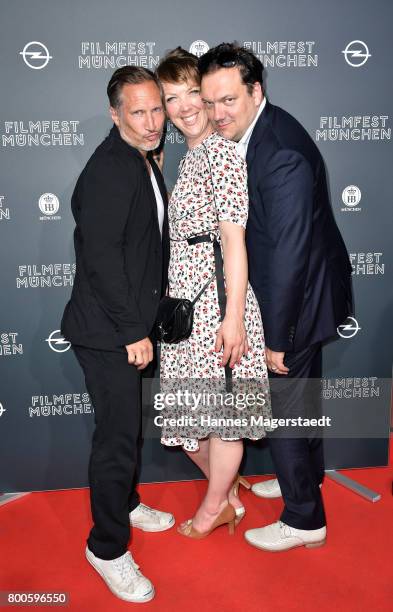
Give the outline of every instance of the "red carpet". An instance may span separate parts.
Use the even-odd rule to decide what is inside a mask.
[[[149,534],[135,530],[132,547],[134,556],[156,587],[156,597],[152,602],[142,605],[143,609],[162,612],[176,609],[188,612],[221,610],[225,611],[300,610],[350,612],[371,609],[381,611],[393,610],[393,497],[391,492],[392,468],[345,471],[363,484],[381,493],[382,500],[373,505],[326,478],[323,490],[329,524],[327,545],[316,549],[299,548],[283,553],[267,553],[250,547],[243,539],[244,530],[277,520],[282,504],[281,500],[261,500],[243,489],[241,494],[248,511],[233,537],[223,527],[204,540],[194,541],[178,535],[175,529],[157,534]],[[87,490],[35,493],[0,508],[1,564],[0,590],[67,591],[70,595],[70,605],[61,609],[99,612],[125,609],[139,605],[126,603],[114,597],[84,558],[84,541],[89,529],[89,506]],[[190,517],[205,489],[205,482],[179,483],[141,486],[142,500],[149,505],[174,512],[178,521]],[[16,607],[20,611],[34,608]]]

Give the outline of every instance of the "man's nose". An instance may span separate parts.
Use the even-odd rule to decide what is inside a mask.
[[[150,131],[156,131],[155,120],[155,118],[152,113],[147,113],[146,116],[146,129]]]
[[[214,106],[212,116],[213,120],[217,122],[223,119],[225,114],[223,106],[221,104],[217,104],[215,105]]]

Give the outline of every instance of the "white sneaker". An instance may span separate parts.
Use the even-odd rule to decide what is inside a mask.
[[[174,516],[172,514],[154,509],[144,504],[140,503],[129,515],[131,527],[139,528],[146,532],[157,532],[164,531],[172,527],[175,522]]]
[[[309,530],[303,530],[292,527],[280,521],[277,522],[262,528],[253,529],[246,531],[244,535],[247,542],[252,545],[258,548],[269,551],[279,551],[288,550],[295,547],[302,546],[309,548],[322,546],[326,540],[326,526],[319,529]]]
[[[86,557],[89,562],[101,576],[113,594],[120,598],[129,602],[138,603],[147,602],[154,598],[155,593],[153,585],[147,578],[143,576],[129,551],[120,557],[113,560],[104,560],[97,557],[86,546]]]
[[[278,498],[282,496],[280,486],[277,479],[270,479],[265,481],[256,483],[252,485],[251,490],[253,493],[259,497],[266,498]]]

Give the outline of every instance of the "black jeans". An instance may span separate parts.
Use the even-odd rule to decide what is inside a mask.
[[[139,498],[135,488],[138,479],[140,462],[141,396],[141,374],[134,366],[128,364],[126,353],[95,350],[78,346],[72,347],[85,375],[86,386],[95,409],[95,427],[89,464],[89,475],[91,510],[94,524],[87,541],[89,549],[99,558],[109,560],[119,557],[126,552],[130,535],[129,512],[139,504]]]
[[[319,431],[312,428],[304,430],[290,427],[286,430],[288,435],[279,431],[275,434],[269,435],[269,445],[285,505],[280,519],[287,524],[298,529],[310,530],[324,527],[326,520],[319,484],[323,481],[324,471],[323,443]],[[320,380],[322,373],[321,344],[319,343],[300,351],[286,354],[284,363],[290,371],[287,377],[269,373],[271,392],[273,417],[282,418],[317,418],[320,414]]]

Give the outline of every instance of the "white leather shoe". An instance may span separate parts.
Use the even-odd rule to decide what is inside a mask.
[[[86,557],[89,562],[100,575],[114,595],[126,601],[136,603],[141,603],[149,601],[154,597],[155,593],[153,585],[147,578],[143,576],[129,551],[120,557],[113,560],[104,560],[97,557],[86,546]]]
[[[272,552],[288,550],[295,547],[304,546],[308,548],[323,546],[326,540],[326,526],[319,529],[309,530],[303,530],[292,527],[280,521],[277,522],[261,528],[252,529],[245,532],[244,537],[248,543],[258,548]]]
[[[140,503],[129,515],[131,527],[139,528],[146,532],[157,532],[164,531],[172,527],[175,522],[174,516],[172,514],[154,509],[144,504]]]
[[[251,488],[252,492],[259,497],[266,498],[278,498],[282,496],[281,488],[277,479],[270,479],[265,481],[264,481],[253,484]],[[322,484],[318,485],[321,489]]]
[[[282,496],[280,486],[277,479],[270,479],[265,481],[259,482],[252,485],[251,490],[253,493],[259,497],[266,498],[278,498]]]

